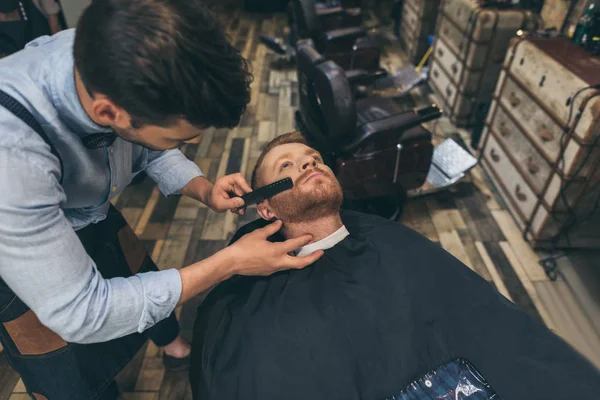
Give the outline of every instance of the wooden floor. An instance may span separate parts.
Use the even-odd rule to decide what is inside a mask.
[[[556,282],[550,281],[538,263],[540,257],[523,240],[509,213],[495,194],[482,170],[477,167],[453,191],[409,200],[401,222],[413,228],[440,245],[490,282],[504,295],[544,322],[600,368],[600,261],[600,252],[575,252],[558,260],[561,274]],[[278,70],[271,66],[274,57],[258,44],[258,34],[284,37],[285,16],[244,15],[237,7],[223,7],[223,17],[232,39],[247,58],[252,59],[255,80],[252,86],[252,102],[240,126],[232,130],[209,130],[199,145],[186,145],[183,150],[188,157],[196,162],[211,181],[217,176],[242,171],[248,179],[263,145],[277,135],[294,130],[293,114],[298,102],[297,78],[294,68]],[[255,209],[240,218],[230,213],[216,214],[195,201],[178,197],[164,198],[151,180],[147,179],[140,184],[126,189],[115,203],[141,238],[161,269],[178,268],[206,257],[224,247],[237,228],[257,217]],[[166,373],[162,365],[160,350],[150,342],[120,375],[118,381],[125,400],[191,399],[186,373]],[[0,367],[0,399],[27,399],[22,383],[2,357]],[[445,118],[430,125],[437,142],[448,136],[468,141],[468,133],[456,130]],[[189,341],[199,298],[177,309],[184,335]],[[406,63],[403,53],[394,43],[387,45],[383,65],[393,72]],[[416,93],[410,101],[422,106],[432,97],[426,92]]]

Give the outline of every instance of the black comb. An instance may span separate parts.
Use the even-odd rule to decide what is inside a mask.
[[[270,184],[257,189],[253,191],[242,196],[242,198],[244,201],[244,207],[254,204],[258,204],[264,200],[274,196],[282,192],[293,188],[293,182],[291,178],[286,178]]]

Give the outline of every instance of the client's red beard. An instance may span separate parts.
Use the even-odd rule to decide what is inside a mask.
[[[290,222],[294,223],[314,220],[320,218],[338,213],[342,203],[343,197],[342,190],[337,180],[329,171],[323,169],[315,168],[302,174],[296,181],[294,187],[290,190],[281,193],[268,200],[277,216],[284,222]],[[314,178],[319,180],[314,183],[314,189],[310,191],[303,191],[301,185],[307,177],[316,172],[320,172],[325,176]]]

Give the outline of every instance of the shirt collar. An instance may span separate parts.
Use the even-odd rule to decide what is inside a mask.
[[[92,121],[84,109],[79,99],[76,88],[75,81],[74,62],[72,54],[72,49],[70,46],[67,54],[60,58],[54,68],[54,78],[51,82],[51,88],[52,101],[61,119],[75,132],[81,136],[85,136],[89,134],[105,132],[110,132],[111,128],[101,126]]]
[[[350,234],[347,229],[344,225],[336,231],[330,235],[318,241],[299,248],[295,252],[297,256],[305,256],[314,252],[318,250],[324,250],[332,248],[344,239]]]

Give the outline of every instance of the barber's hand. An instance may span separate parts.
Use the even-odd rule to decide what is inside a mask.
[[[267,241],[267,238],[273,235],[280,229],[282,225],[281,221],[276,221],[263,228],[254,231],[244,236],[226,249],[232,256],[234,260],[233,274],[242,275],[250,275],[267,276],[278,271],[289,269],[301,269],[317,261],[324,253],[321,249],[307,256],[299,257],[291,256],[287,254],[308,243],[313,239],[309,234],[298,238],[290,239],[284,242],[274,243]]]
[[[241,173],[237,173],[218,178],[214,184],[208,199],[207,205],[215,211],[222,212],[230,210],[239,214],[244,214],[244,203],[240,196],[253,191]]]

